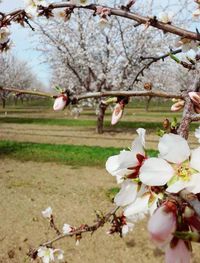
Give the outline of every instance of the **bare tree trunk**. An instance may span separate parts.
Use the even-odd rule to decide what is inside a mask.
[[[2,101],[2,108],[4,109],[6,105],[6,100],[3,96]]]
[[[146,102],[146,104],[145,111],[148,112],[149,110],[150,103],[152,99],[152,98],[153,97],[149,96]]]
[[[14,105],[16,106],[18,102],[18,99],[15,95],[14,100]]]
[[[96,130],[98,134],[103,134],[103,125],[105,113],[107,107],[108,106],[100,102],[99,107],[99,111],[97,121],[97,125]]]

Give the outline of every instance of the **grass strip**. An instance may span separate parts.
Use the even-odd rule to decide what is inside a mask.
[[[118,154],[121,148],[107,147],[106,148],[97,146],[88,146],[80,145],[82,146],[70,145],[58,145],[38,143],[25,142],[7,141],[0,141],[0,159],[7,158],[16,159],[22,161],[48,162],[53,162],[80,167],[81,166],[89,166],[104,167],[106,161],[108,157],[113,155]],[[158,151],[154,150],[148,150],[148,154],[152,156],[156,156]]]
[[[49,125],[67,126],[80,127],[95,127],[96,125],[96,120],[85,120],[77,119],[79,120],[71,119],[60,119],[40,118],[27,118],[7,117],[2,117],[4,118],[0,118],[0,123],[5,123],[24,124],[28,124]],[[104,123],[104,127],[109,128],[115,129],[117,128],[132,129],[136,129],[141,127],[147,129],[162,129],[162,122],[150,122],[122,121],[118,123],[115,127],[111,126],[110,121],[105,121]],[[191,130],[195,130],[195,128],[199,127],[199,123],[192,123],[190,127]]]

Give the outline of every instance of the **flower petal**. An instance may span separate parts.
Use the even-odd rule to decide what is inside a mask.
[[[193,150],[192,149],[190,164],[191,168],[192,168],[200,172],[200,147],[197,148]]]
[[[121,118],[123,114],[123,111],[124,107],[119,103],[117,103],[113,111],[111,120],[111,124],[114,125],[118,123]]]
[[[183,240],[178,240],[178,242],[175,247],[172,247],[169,245],[165,252],[165,262],[168,263],[176,263],[174,262],[188,263],[190,262],[191,254],[188,247],[186,245]]]
[[[168,192],[173,193],[177,193],[185,188],[187,188],[189,186],[189,182],[181,180],[180,178],[178,181],[177,181],[173,184],[169,186],[166,190]]]
[[[131,181],[132,180],[127,180],[122,183],[120,192],[115,196],[114,202],[115,202],[117,206],[124,206],[128,205],[133,202],[135,201],[137,195],[138,185],[138,184]]]
[[[190,181],[190,186],[187,187],[187,190],[195,194],[200,193],[200,173],[196,173],[198,174],[193,174]]]
[[[172,133],[168,134],[165,134],[160,140],[158,147],[160,153],[159,157],[164,159],[170,162],[175,163],[181,163],[188,159],[190,155],[190,149],[186,140],[180,136],[175,134],[170,134]]]
[[[166,243],[167,241],[173,237],[172,234],[176,227],[176,218],[174,213],[172,212],[166,212],[166,210],[165,206],[160,206],[151,217],[149,220],[148,225],[148,230],[151,236],[152,240],[158,244],[158,245],[162,245]]]
[[[148,194],[146,194],[141,197],[139,197],[131,204],[124,209],[124,214],[130,221],[135,222],[138,220],[143,219],[145,215],[148,211],[148,203],[150,195]]]
[[[159,186],[164,185],[170,180],[174,173],[174,171],[171,165],[169,164],[164,160],[160,158],[150,158],[145,161],[140,170],[139,179],[145,184],[151,186]]]
[[[144,156],[145,154],[144,148],[145,146],[145,136],[146,130],[142,128],[138,128],[140,129],[137,129],[138,136],[135,139],[132,144],[132,151],[138,154],[140,154]]]
[[[127,168],[133,167],[138,165],[138,161],[136,157],[136,154],[131,151],[121,151],[119,155],[117,155],[109,157],[106,163],[106,170],[111,174],[114,176],[117,176],[119,172],[122,176],[122,173],[120,172],[124,172],[124,176],[125,174],[127,175],[133,172],[132,170],[128,170]]]

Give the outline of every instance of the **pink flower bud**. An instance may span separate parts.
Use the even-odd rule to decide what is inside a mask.
[[[200,92],[189,92],[189,95],[192,101],[195,105],[199,105],[200,103]]]
[[[198,114],[200,114],[200,105],[194,105],[194,111]]]
[[[175,212],[169,212],[169,211],[164,204],[163,206],[159,207],[151,217],[148,223],[148,230],[153,241],[155,241],[155,243],[159,245],[163,245],[170,241],[173,236],[172,235],[172,234],[176,228],[176,217],[174,213]]]
[[[182,263],[190,263],[190,261],[191,253],[183,240],[178,240],[178,242],[176,246],[172,248],[172,247],[169,246],[166,250],[165,253],[165,262],[168,263],[175,263],[173,262]]]
[[[171,111],[175,112],[180,110],[184,107],[185,101],[183,100],[179,100],[179,101],[172,105],[171,110]]]
[[[60,111],[64,109],[67,103],[68,98],[67,97],[66,95],[61,95],[55,99],[53,107],[54,111]]]
[[[122,117],[124,105],[120,104],[121,103],[117,103],[112,114],[111,124],[114,125],[119,122],[120,118]]]

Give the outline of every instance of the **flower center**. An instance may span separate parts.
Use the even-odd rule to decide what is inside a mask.
[[[192,174],[192,170],[190,169],[189,165],[184,165],[183,167],[183,165],[177,169],[177,173],[178,177],[182,179],[184,181],[189,181]]]
[[[185,162],[175,167],[175,173],[174,177],[178,178],[176,179],[181,179],[183,181],[188,181],[186,182],[190,181],[192,175],[198,172],[194,169],[190,167],[190,165],[189,161],[185,161]]]

